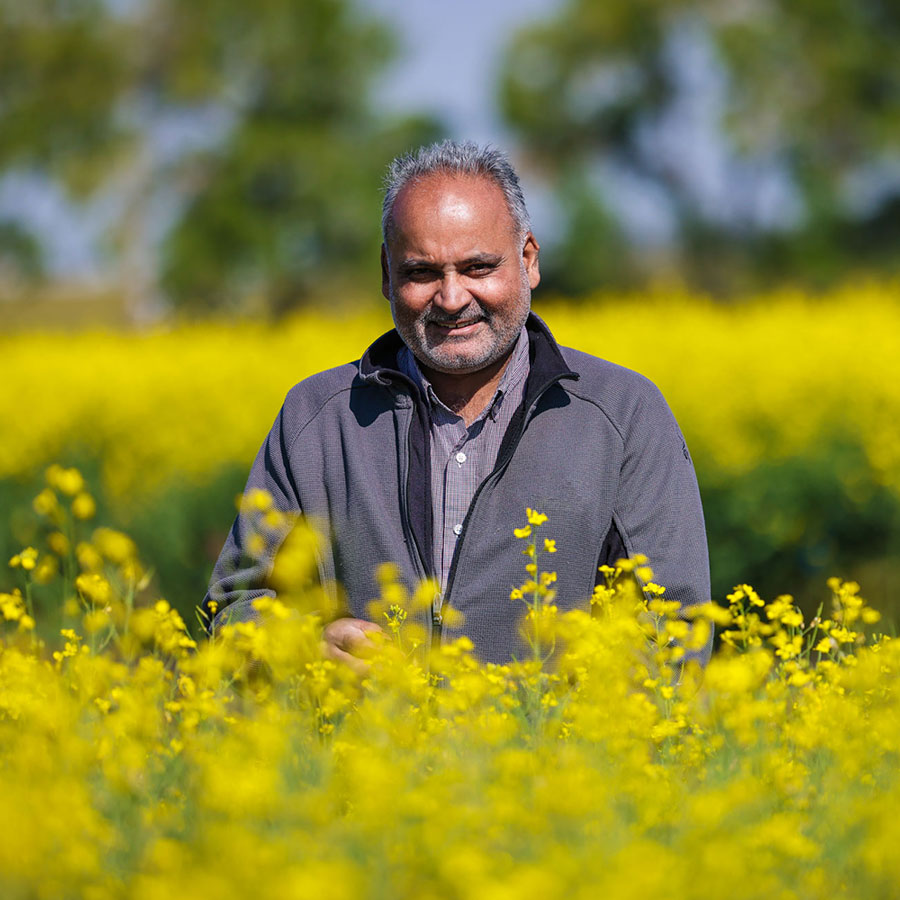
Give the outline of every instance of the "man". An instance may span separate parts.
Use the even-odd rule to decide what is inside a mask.
[[[709,600],[708,558],[701,505],[692,464],[679,428],[658,390],[644,377],[595,357],[557,345],[544,323],[530,312],[531,291],[539,284],[539,251],[516,174],[498,150],[447,141],[394,161],[389,171],[383,211],[382,292],[390,302],[396,329],[376,340],[360,360],[313,376],[292,388],[252,468],[247,487],[268,490],[278,509],[326,521],[333,540],[318,565],[323,582],[341,582],[346,592],[346,614],[324,629],[329,655],[358,667],[356,655],[378,624],[365,621],[367,603],[378,594],[373,574],[380,563],[394,561],[408,586],[432,575],[440,585],[432,612],[436,639],[469,635],[481,660],[503,662],[523,653],[518,629],[522,605],[510,600],[510,590],[523,580],[523,556],[512,532],[530,506],[549,516],[543,532],[555,540],[558,609],[587,608],[600,566],[637,553],[646,553],[669,598],[687,605]],[[242,562],[251,526],[239,515],[215,569],[208,597],[224,615],[252,616],[252,599],[264,593],[275,545],[254,562]],[[443,622],[448,606],[462,613],[462,626]]]

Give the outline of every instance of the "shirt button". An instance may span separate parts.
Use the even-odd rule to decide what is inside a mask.
[[[458,524],[454,525],[453,530],[454,534],[458,536],[461,534],[462,530],[462,524]]]
[[[461,464],[465,462],[467,458],[466,454],[461,451],[456,454],[455,458],[458,463]]]

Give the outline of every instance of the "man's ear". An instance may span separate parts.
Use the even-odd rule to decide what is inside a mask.
[[[390,300],[390,281],[388,257],[385,243],[382,243],[381,250],[382,285],[382,293],[385,298]]]
[[[522,252],[523,262],[529,283],[530,289],[534,290],[540,282],[539,257],[540,246],[530,230],[526,235]]]

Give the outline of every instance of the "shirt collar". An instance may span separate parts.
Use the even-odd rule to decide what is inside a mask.
[[[527,330],[524,325],[517,338],[511,355],[493,398],[476,420],[477,422],[489,415],[492,420],[496,419],[505,396],[525,381],[529,370],[529,342]],[[414,355],[405,344],[398,352],[397,361],[400,371],[414,382],[420,390],[432,410],[436,407],[440,408],[451,414],[456,416],[437,396],[430,382],[422,372]]]

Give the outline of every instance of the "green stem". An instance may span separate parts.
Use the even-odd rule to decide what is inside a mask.
[[[27,613],[32,620],[34,620],[34,613],[32,595],[32,585],[30,573],[26,572],[25,575],[25,592]]]
[[[535,568],[533,574],[533,578],[535,586],[533,591],[532,606],[535,632],[532,646],[534,659],[538,663],[542,663],[542,656],[540,644],[539,623],[540,596],[539,592],[540,576],[538,565],[537,538],[535,529],[531,543],[532,551],[531,560]]]
[[[63,534],[66,540],[67,547],[63,562],[63,590],[62,601],[64,610],[74,583],[75,561],[74,529],[71,516],[66,512],[63,522]]]

